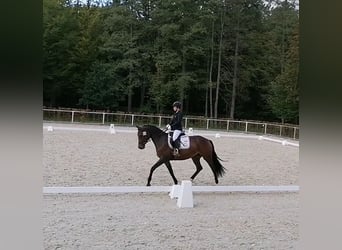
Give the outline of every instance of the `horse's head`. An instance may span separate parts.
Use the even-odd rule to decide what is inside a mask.
[[[145,148],[145,144],[148,142],[151,137],[150,133],[147,128],[143,127],[136,126],[138,129],[138,147],[139,149],[143,149]]]

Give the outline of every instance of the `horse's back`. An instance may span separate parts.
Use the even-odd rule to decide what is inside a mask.
[[[190,142],[190,144],[192,148],[196,148],[200,147],[201,148],[208,147],[208,149],[211,149],[211,145],[210,140],[202,136],[198,135],[192,135],[194,136],[189,136]]]
[[[202,136],[198,135],[192,135],[188,137],[192,140],[204,141],[208,141],[210,140]]]

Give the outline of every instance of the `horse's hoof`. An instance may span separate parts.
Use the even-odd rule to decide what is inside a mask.
[[[150,186],[152,185],[148,183],[146,186]]]

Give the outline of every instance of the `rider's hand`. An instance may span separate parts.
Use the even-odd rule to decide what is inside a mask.
[[[167,130],[171,130],[171,128],[170,124],[167,124],[166,127]]]

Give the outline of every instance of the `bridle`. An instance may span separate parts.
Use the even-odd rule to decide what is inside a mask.
[[[139,136],[143,139],[141,141],[142,145],[143,145],[145,146],[150,140],[151,142],[151,138],[150,135],[148,135],[147,131],[142,131],[142,136]]]
[[[142,132],[142,139],[141,143],[145,146],[146,144],[152,140],[151,137],[150,133],[151,135],[151,133],[145,130],[143,131]],[[167,130],[167,129],[163,129],[158,135],[158,137],[161,133],[165,133]]]

